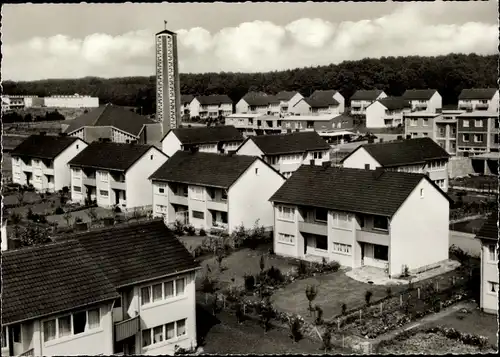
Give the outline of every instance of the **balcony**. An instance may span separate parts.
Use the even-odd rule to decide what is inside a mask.
[[[358,242],[363,242],[372,244],[385,245],[389,246],[389,241],[390,237],[388,231],[378,230],[361,230],[356,230],[356,238]]]
[[[475,106],[476,111],[477,110],[488,110],[489,106],[487,103],[480,103]]]
[[[115,341],[118,342],[133,336],[139,332],[140,328],[140,324],[139,315],[138,316],[122,321],[115,323]]]
[[[111,189],[126,190],[126,184],[124,178],[122,182],[122,180],[110,180],[110,187]]]
[[[327,222],[323,222],[315,221],[307,220],[309,221],[303,221],[299,222],[299,230],[300,232],[312,234],[326,236],[328,235]]]
[[[471,110],[472,108],[472,104],[468,103],[461,103],[460,105],[459,103],[458,109],[461,110]]]
[[[415,103],[415,108],[420,110],[424,110],[427,109],[427,104],[425,103],[417,103],[416,105]]]
[[[188,196],[186,195],[180,195],[174,192],[173,193],[169,195],[169,202],[172,204],[176,204],[181,205],[188,206]]]
[[[84,177],[82,180],[83,185],[90,186],[96,186],[96,180],[95,176],[91,177]]]
[[[228,210],[227,200],[217,199],[209,199],[206,201],[207,209],[225,212],[229,211]]]

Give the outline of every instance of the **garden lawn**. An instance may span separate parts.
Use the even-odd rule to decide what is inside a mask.
[[[200,236],[181,236],[177,238],[185,245],[185,247],[192,253],[194,249],[195,249],[199,246],[201,246],[203,241],[206,237]]]
[[[451,314],[444,316],[438,320],[429,324],[429,325],[433,325],[453,328],[461,332],[483,336],[488,338],[489,342],[494,345],[498,346],[498,340],[497,333],[498,329],[497,316],[492,314],[486,314],[478,309],[470,310],[470,313],[463,313],[459,311],[456,311]]]
[[[402,341],[395,341],[391,344],[382,348],[379,352],[379,354],[425,354],[433,355],[440,354],[474,354],[487,352],[491,353],[495,351],[481,351],[477,346],[466,345],[461,343],[456,340],[448,338],[438,334],[419,332],[414,335]]]
[[[208,266],[210,270],[209,276],[212,278],[217,278],[222,285],[233,284],[244,287],[244,274],[255,275],[259,273],[260,269],[259,265],[261,256],[264,255],[265,263],[264,269],[268,269],[272,266],[281,270],[283,274],[293,269],[294,265],[290,260],[276,255],[269,255],[268,252],[270,245],[261,245],[255,251],[247,248],[233,252],[222,261],[223,271],[219,271],[218,264],[215,257],[208,257],[201,262],[202,272],[198,276],[198,281],[202,281]],[[234,277],[234,283],[231,281]]]
[[[71,212],[72,218],[70,222],[71,225],[74,224],[77,217],[81,219],[83,223],[91,222],[90,218],[87,213],[91,209],[85,209],[80,211]],[[59,215],[52,215],[45,217],[49,223],[57,223],[59,227],[63,227],[67,226],[67,222],[64,218],[64,214]],[[94,207],[95,211],[99,220],[106,217],[112,217],[113,215],[112,210],[99,207]]]
[[[363,306],[365,303],[365,292],[369,290],[373,293],[371,301],[377,300],[386,296],[386,286],[380,286],[363,283],[355,280],[345,275],[345,271],[339,271],[334,273],[309,278],[301,280],[297,280],[285,287],[274,292],[272,299],[275,306],[280,310],[290,313],[296,313],[307,319],[309,314],[308,309],[308,300],[305,293],[307,286],[317,286],[318,290],[317,295],[312,304],[320,306],[323,310],[323,316],[326,321],[342,312],[341,306],[344,302],[347,306],[347,310],[354,308]],[[391,285],[392,292],[394,293],[405,288]]]

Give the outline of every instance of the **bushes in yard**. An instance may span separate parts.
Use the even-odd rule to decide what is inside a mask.
[[[303,321],[297,317],[291,317],[289,323],[289,327],[290,331],[289,335],[291,339],[295,342],[296,342],[300,341],[303,337],[302,330]]]
[[[54,214],[57,215],[65,214],[64,213],[64,211],[59,205],[55,210]]]
[[[27,214],[27,219],[37,223],[47,223],[46,217],[43,215],[33,213],[32,209],[30,208],[29,207]]]
[[[206,232],[202,227],[199,231],[199,236],[206,236]]]

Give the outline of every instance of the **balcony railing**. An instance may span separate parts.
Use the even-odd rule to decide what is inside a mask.
[[[472,104],[467,104],[463,103],[459,105],[458,109],[465,110],[470,109],[472,108]]]
[[[489,105],[484,103],[480,103],[476,105],[476,109],[479,110],[487,110],[489,107]]]
[[[19,355],[19,357],[30,356],[34,356],[34,349],[33,348],[26,351]]]
[[[140,330],[140,325],[139,314],[138,316],[122,321],[115,323],[115,341],[118,342],[133,336]]]
[[[299,231],[301,232],[320,235],[328,235],[327,223],[326,222],[322,222],[307,220],[309,221],[303,221],[299,222]]]

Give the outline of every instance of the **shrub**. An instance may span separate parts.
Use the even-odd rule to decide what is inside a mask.
[[[409,277],[410,275],[409,269],[408,265],[404,265],[402,271],[401,277]]]
[[[264,328],[265,332],[266,332],[270,329],[271,325],[270,324],[270,320],[275,316],[273,307],[268,297],[257,306],[256,305],[257,312],[260,318],[260,321]]]
[[[279,284],[285,281],[285,278],[280,269],[273,266],[266,271],[267,280],[270,285],[274,286]]]
[[[117,205],[116,205],[113,210],[114,213],[120,213],[122,212],[121,208]]]
[[[316,305],[315,308],[316,315],[315,320],[315,324],[318,325],[322,325],[324,321],[323,320],[323,310],[320,306]]]
[[[368,291],[366,291],[365,295],[365,299],[366,305],[369,305],[371,298],[373,294],[369,289]]]
[[[295,342],[297,342],[301,340],[303,336],[301,331],[302,327],[302,322],[298,317],[294,316],[295,317],[290,318],[289,325],[290,331],[289,335],[291,339]]]
[[[55,215],[59,215],[64,214],[64,210],[59,206],[58,206],[55,211]]]
[[[389,285],[386,289],[386,296],[388,297],[392,297],[392,289]]]
[[[344,303],[341,304],[342,315],[345,315],[347,311],[347,305]]]
[[[259,263],[260,271],[263,272],[265,267],[265,260],[263,255],[261,255],[260,258]]]
[[[62,192],[63,194],[67,194],[69,193],[69,189],[68,186],[64,186],[63,188],[62,186]]]
[[[307,271],[307,267],[304,261],[300,259],[298,267],[298,272],[299,276],[302,276],[307,275],[308,269]]]
[[[193,225],[189,224],[189,225],[184,226],[184,232],[188,235],[195,235],[195,229]]]
[[[317,295],[317,287],[315,286],[310,286],[308,285],[305,290],[305,293],[309,303],[309,311],[311,312],[313,311],[312,304],[312,300],[313,302]]]
[[[178,235],[182,235],[184,232],[184,226],[181,221],[177,220],[174,223],[173,230],[174,234]]]
[[[83,222],[81,218],[79,217],[78,216],[75,220],[75,223],[82,223]]]
[[[27,212],[26,217],[29,220],[33,220],[34,213],[33,212],[31,208],[29,208]]]
[[[321,337],[322,337],[322,348],[320,348],[326,352],[331,350],[332,348],[332,343],[331,338],[332,340],[332,334],[330,328],[327,328],[323,333]]]
[[[244,275],[244,281],[245,289],[250,292],[254,290],[255,288],[255,279],[253,275]]]
[[[217,280],[213,279],[212,279],[207,275],[205,275],[201,283],[202,292],[207,293],[207,294],[214,293],[216,290]]]
[[[199,231],[199,236],[206,236],[206,232],[202,227]]]

